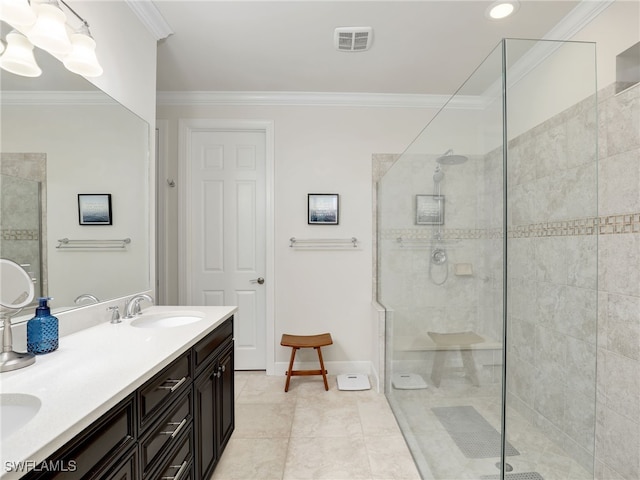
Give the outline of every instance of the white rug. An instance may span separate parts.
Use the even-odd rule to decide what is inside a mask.
[[[422,376],[418,374],[397,373],[392,375],[392,384],[395,389],[426,389],[427,385]]]

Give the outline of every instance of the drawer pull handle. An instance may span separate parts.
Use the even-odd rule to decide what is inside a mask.
[[[180,422],[170,422],[166,425],[170,426],[173,425],[177,425],[177,427],[172,431],[164,431],[160,432],[161,434],[166,435],[170,435],[173,439],[178,434],[181,429],[185,426],[187,422],[187,421],[186,417]]]
[[[160,385],[157,389],[169,390],[172,392],[174,391],[188,379],[185,377],[183,377],[179,380],[169,379],[165,381],[165,383],[174,382],[175,382],[172,386],[166,385]]]
[[[164,476],[160,478],[163,480],[179,480],[182,476],[187,466],[187,462],[186,460],[180,465],[172,465],[168,468],[179,468],[179,469],[175,476],[171,477],[172,476]]]

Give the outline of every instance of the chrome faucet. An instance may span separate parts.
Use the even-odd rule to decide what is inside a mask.
[[[107,308],[107,310],[112,312],[111,319],[110,323],[115,324],[121,323],[119,311],[119,307],[117,306],[112,306]]]
[[[75,298],[74,303],[79,304],[81,301],[86,300],[90,300],[94,303],[100,303],[99,299],[95,296],[91,294],[82,294]]]
[[[130,298],[125,304],[125,314],[124,319],[130,319],[136,316],[140,315],[141,311],[140,303],[142,300],[146,300],[153,304],[154,301],[152,297],[146,294],[139,294]]]

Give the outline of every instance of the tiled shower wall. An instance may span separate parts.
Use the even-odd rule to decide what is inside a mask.
[[[595,452],[595,479],[640,479],[640,87],[636,86],[616,96],[613,85],[598,93],[598,163],[593,163],[594,143],[589,134],[596,120],[592,100],[586,100],[513,140],[509,145],[509,242],[508,405],[518,410],[590,470]]]
[[[599,119],[598,204],[601,224],[598,239],[598,306],[596,446],[596,478],[603,480],[619,479],[634,480],[640,478],[640,85],[633,87],[617,95],[613,85],[600,92],[598,109]]]
[[[37,153],[2,153],[0,159],[1,186],[2,196],[0,203],[0,237],[2,249],[0,253],[0,257],[12,260],[22,265],[35,280],[35,297],[45,295],[48,290],[47,285],[46,224],[42,219],[46,219],[46,155]]]
[[[595,97],[591,97],[509,141],[507,157],[507,296],[507,406],[516,410],[559,445],[588,471],[593,471],[596,377],[597,304],[597,122]],[[507,415],[507,436],[518,433],[510,430]]]

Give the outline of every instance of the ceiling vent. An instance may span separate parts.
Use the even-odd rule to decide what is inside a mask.
[[[335,29],[334,38],[335,48],[340,51],[351,51],[349,52],[365,51],[370,48],[372,39],[372,27],[340,27]]]

